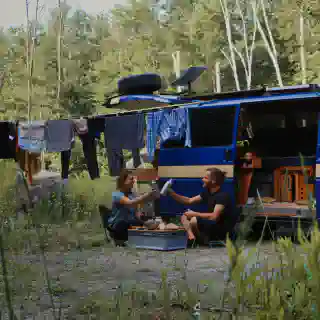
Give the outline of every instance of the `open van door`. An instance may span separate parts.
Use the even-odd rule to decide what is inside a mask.
[[[191,148],[161,148],[159,156],[159,161],[158,174],[161,184],[165,183],[168,179],[173,178],[174,180],[173,189],[178,193],[190,197],[198,195],[202,190],[202,178],[208,168],[215,167],[220,169],[226,173],[226,178],[223,190],[229,193],[235,201],[235,186],[234,171],[236,156],[236,144],[239,114],[240,114],[240,105],[215,106],[209,104],[201,107],[194,107],[189,109],[189,116],[191,136]],[[187,208],[177,203],[169,197],[162,197],[160,203],[160,215],[173,215],[182,214]],[[206,206],[202,205],[189,209],[197,210],[206,210]]]
[[[318,137],[317,141],[316,158],[316,171],[315,189],[316,207],[316,217],[319,223],[320,219],[320,201],[319,203],[320,195],[320,112],[318,112]]]

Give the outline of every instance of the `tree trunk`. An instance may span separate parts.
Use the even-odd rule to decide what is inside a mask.
[[[31,117],[32,99],[32,95],[31,90],[32,92],[32,86],[30,72],[31,74],[30,57],[30,30],[29,11],[29,4],[28,0],[26,0],[26,20],[27,26],[26,30],[27,36],[26,43],[27,49],[26,47],[26,52],[27,72],[27,92],[28,96],[27,101],[27,105],[28,111],[27,109],[28,117],[28,121],[31,121]]]
[[[58,26],[57,45],[57,83],[56,102],[56,107],[59,111],[60,108],[61,92],[61,40],[62,28],[63,24],[62,19],[61,0],[58,0],[59,16]]]
[[[180,51],[176,51],[175,53],[172,53],[173,65],[174,70],[177,80],[180,76],[181,74],[181,64],[180,55]],[[181,93],[183,88],[180,86],[177,87],[177,92],[180,93]]]
[[[221,80],[220,67],[220,63],[218,60],[215,65],[216,82],[216,92],[219,93],[221,92]]]
[[[232,39],[232,33],[230,19],[230,13],[229,15],[227,0],[220,0],[221,8],[223,13],[226,30],[228,44],[229,48],[230,56],[230,62],[234,77],[236,88],[239,92],[240,90],[240,84],[238,74],[236,61],[235,56]]]
[[[300,11],[299,23],[300,27],[300,55],[301,73],[301,78],[302,84],[306,84],[307,82],[306,62],[305,51],[305,46],[304,27],[304,17],[302,12]]]
[[[283,88],[283,83],[280,69],[279,64],[277,57],[278,55],[275,46],[273,38],[269,24],[266,14],[264,5],[263,0],[260,1],[260,2],[263,8],[263,12],[264,20],[268,34],[270,39],[268,40],[267,36],[262,26],[258,16],[257,9],[257,8],[253,6],[253,10],[255,22],[257,24],[257,28],[261,36],[266,48],[272,62],[274,66],[277,80],[279,86]]]

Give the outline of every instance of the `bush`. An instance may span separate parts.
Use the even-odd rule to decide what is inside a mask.
[[[239,315],[250,315],[256,319],[318,319],[320,306],[319,267],[320,239],[320,233],[316,225],[308,241],[299,228],[298,235],[300,245],[296,245],[288,238],[281,238],[273,243],[273,249],[271,257],[264,257],[258,246],[248,251],[243,248],[237,250],[235,246],[228,240],[227,247],[230,262],[232,266],[230,274],[230,287],[227,292],[226,299],[228,306],[233,310],[232,312]]]

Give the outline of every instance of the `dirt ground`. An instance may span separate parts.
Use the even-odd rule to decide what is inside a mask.
[[[154,292],[158,290],[161,283],[161,275],[166,269],[168,282],[172,285],[180,281],[185,273],[188,286],[197,293],[203,305],[218,305],[224,284],[224,276],[228,260],[225,248],[196,248],[185,251],[165,252],[99,247],[88,250],[74,250],[67,252],[52,252],[46,254],[49,275],[54,293],[57,307],[60,303],[65,315],[62,319],[74,319],[70,315],[78,314],[75,319],[88,319],[79,315],[79,310],[95,299],[107,299],[116,293],[120,284],[127,289],[134,285],[138,285],[142,289]],[[11,257],[10,266],[18,276],[12,278],[12,286],[15,294],[14,303],[22,319],[52,319],[50,299],[45,284],[44,268],[39,253],[34,255],[16,256]],[[263,249],[268,253],[269,245],[265,245]]]

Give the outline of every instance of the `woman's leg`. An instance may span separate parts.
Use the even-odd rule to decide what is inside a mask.
[[[127,221],[120,221],[111,227],[113,228],[111,228],[114,234],[114,236],[115,240],[126,241],[128,240],[128,229],[129,225]]]

